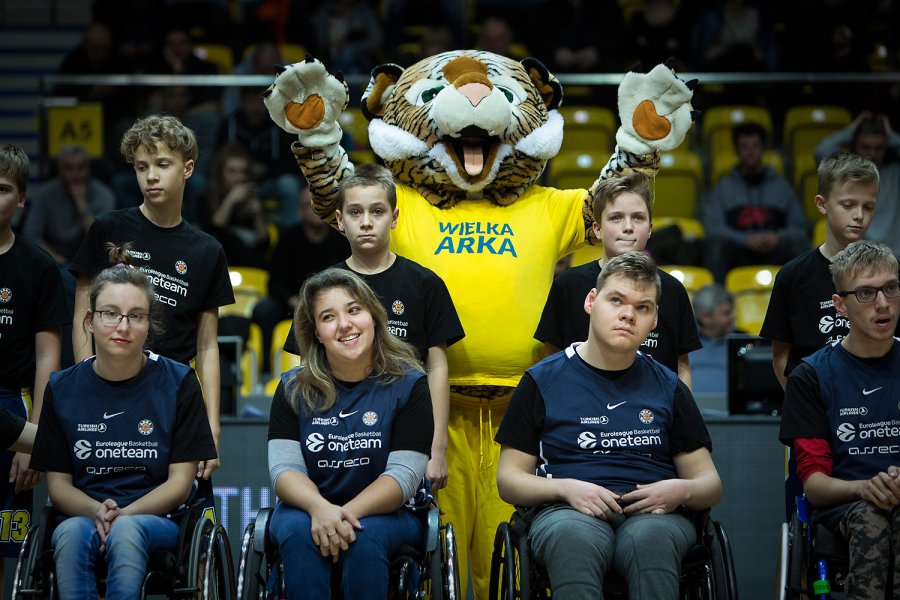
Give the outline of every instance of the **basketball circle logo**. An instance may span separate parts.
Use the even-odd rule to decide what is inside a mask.
[[[12,292],[10,288],[6,287],[2,287],[4,288],[0,288],[0,302],[6,303],[10,301],[12,296]]]
[[[138,430],[141,435],[150,435],[154,429],[154,425],[152,421],[148,419],[144,419],[139,422]]]
[[[186,264],[184,261],[180,260],[176,262],[175,267],[177,272],[181,275],[182,275],[186,274],[188,269]]]
[[[653,422],[654,416],[652,412],[648,409],[644,409],[639,412],[639,417],[642,423],[649,424]]]
[[[405,307],[402,301],[398,299],[392,303],[392,310],[397,316],[402,315],[405,311]]]

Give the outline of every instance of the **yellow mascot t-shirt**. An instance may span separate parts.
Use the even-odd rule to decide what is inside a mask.
[[[588,192],[582,189],[562,190],[532,186],[512,205],[503,208],[485,200],[466,200],[447,210],[436,209],[409,186],[397,185],[398,226],[391,236],[391,250],[431,269],[445,281],[465,330],[465,338],[448,349],[450,385],[492,385],[515,386],[525,370],[542,357],[542,346],[533,336],[549,291],[557,260],[584,244],[583,202]]]

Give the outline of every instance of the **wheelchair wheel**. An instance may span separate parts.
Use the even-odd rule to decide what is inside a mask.
[[[253,545],[255,533],[255,522],[250,522],[245,529],[242,539],[237,585],[237,600],[263,600],[265,596],[265,582],[260,571],[263,565],[263,556],[254,549]]]
[[[806,554],[807,546],[807,537],[806,526],[795,512],[791,519],[789,533],[789,550],[788,558],[786,597],[790,600],[798,600],[805,596],[804,592],[807,588],[807,558]]]
[[[436,550],[432,554],[430,567],[432,584],[431,595],[431,600],[459,600],[461,596],[459,567],[455,531],[453,525],[449,523],[440,527],[439,539]]]
[[[713,535],[711,541],[710,556],[716,600],[738,600],[738,589],[731,547],[725,530],[721,523],[712,521]]]
[[[776,572],[774,586],[773,600],[785,600],[788,583],[789,554],[790,544],[789,525],[783,522],[780,532],[776,560]]]
[[[523,564],[519,538],[510,523],[504,522],[498,528],[495,539],[490,580],[489,598],[499,600],[531,600],[530,583],[527,574],[523,576]],[[527,554],[527,537],[524,550]]]
[[[38,564],[38,556],[37,541],[40,535],[40,526],[36,525],[31,528],[22,543],[15,569],[12,590],[12,599],[17,600],[21,598],[47,598],[47,594],[41,594],[37,586],[39,575],[35,577]]]

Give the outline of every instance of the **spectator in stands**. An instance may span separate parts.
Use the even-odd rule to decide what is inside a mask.
[[[28,215],[22,230],[23,236],[47,251],[61,267],[67,265],[79,248],[96,215],[115,209],[115,198],[111,189],[91,175],[90,157],[83,148],[78,146],[65,146],[60,150],[57,160],[58,176],[44,185],[31,196]],[[74,280],[72,280],[72,291],[74,294]]]
[[[619,45],[614,42],[622,33],[624,23],[618,6],[580,0],[553,1],[543,1],[535,8],[536,22],[540,24],[540,34],[527,38],[527,43],[536,56],[541,56],[551,70],[557,73],[619,71],[621,67],[618,54],[614,51]]]
[[[775,48],[771,33],[772,29],[761,9],[748,0],[718,0],[713,7],[702,12],[697,19],[692,34],[692,50],[695,67],[711,71],[763,71],[775,69]]]
[[[521,51],[514,44],[514,33],[508,22],[499,17],[492,16],[484,19],[479,26],[477,38],[475,45],[477,49],[495,53],[504,56],[515,59],[519,59],[524,58]]]
[[[211,185],[208,200],[208,219],[201,220],[208,232],[222,244],[229,265],[265,268],[265,258],[270,242],[261,200],[251,170],[251,157],[239,144],[226,144],[217,151],[213,160]]]
[[[379,18],[372,6],[365,0],[338,0],[334,2],[323,3],[312,17],[316,39],[316,56],[322,59],[329,69],[355,74],[368,74],[377,63],[383,40],[383,36]]]
[[[807,224],[803,210],[789,182],[763,163],[766,139],[766,131],[757,123],[747,123],[734,127],[732,137],[739,163],[715,187],[706,202],[704,224],[706,235],[707,265],[718,281],[723,281],[727,271],[735,267],[752,264],[784,264],[808,247]]]
[[[165,8],[166,0],[95,0],[92,4],[92,14],[95,21],[105,24],[113,35],[113,55],[122,63],[132,66],[124,73],[143,73],[158,53],[160,41],[164,30]]]
[[[900,162],[897,155],[900,150],[900,135],[894,132],[887,117],[883,115],[875,115],[868,111],[862,111],[851,124],[821,141],[815,152],[817,161],[821,161],[825,157],[848,146],[851,151],[871,160],[878,168],[880,180],[879,202],[871,224],[865,235],[866,239],[880,241],[888,245],[896,255],[900,256]]]
[[[690,57],[690,34],[693,17],[685,3],[679,3],[674,0],[646,0],[643,4],[643,9],[639,10],[632,16],[630,26],[630,35],[625,38],[626,68],[639,61],[648,68],[673,57],[677,60],[676,71],[683,71]]]
[[[204,75],[217,74],[218,70],[214,64],[202,59],[195,55],[193,42],[184,28],[172,27],[165,33],[160,55],[151,67],[150,72],[163,74]],[[213,87],[192,87],[189,111],[193,113],[208,112],[218,114],[220,98],[220,89]]]
[[[345,237],[316,215],[312,208],[311,193],[308,186],[303,186],[295,204],[300,221],[288,227],[282,227],[268,266],[269,274],[269,296],[258,303],[254,308],[252,320],[260,325],[263,334],[264,354],[263,372],[268,372],[271,340],[273,330],[279,321],[291,318],[298,301],[297,294],[303,282],[312,274],[338,263],[350,254],[350,247]]]
[[[272,217],[285,227],[298,223],[296,204],[301,187],[296,162],[290,148],[295,137],[288,134],[272,122],[256,88],[244,87],[240,89],[240,104],[237,110],[220,121],[215,139],[215,149],[229,143],[241,145],[253,159],[252,170],[259,182],[259,192],[263,198],[278,197],[280,207],[278,213]]]
[[[246,54],[244,58],[233,67],[232,74],[239,75],[265,75],[269,76],[276,70],[276,66],[284,64],[285,62],[277,43],[271,40],[262,40],[254,48]],[[242,92],[248,88],[233,86],[224,90],[222,106],[222,114],[230,116],[240,108]],[[255,100],[259,101],[258,95]]]
[[[691,354],[691,363],[693,386],[692,390],[696,393],[708,393],[725,394],[727,385],[727,336],[736,331],[736,318],[734,297],[720,284],[714,283],[705,286],[695,292],[692,302],[700,337],[703,347]]]

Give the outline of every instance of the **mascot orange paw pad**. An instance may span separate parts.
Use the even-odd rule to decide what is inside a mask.
[[[650,100],[644,100],[638,106],[633,115],[633,126],[636,133],[646,140],[660,140],[666,137],[671,131],[671,123],[665,118],[658,115],[654,103]]]
[[[325,114],[325,105],[323,99],[318,95],[311,95],[304,101],[299,103],[292,101],[287,104],[284,109],[285,116],[291,124],[300,129],[311,129],[317,126],[322,120]]]

